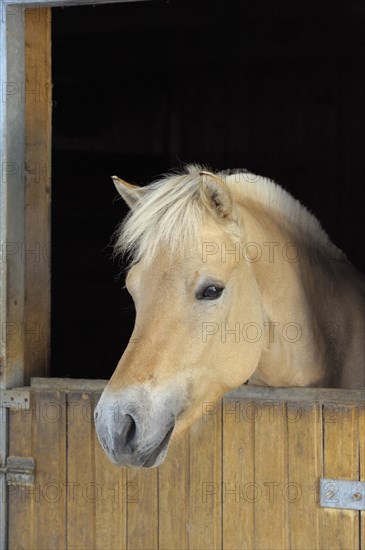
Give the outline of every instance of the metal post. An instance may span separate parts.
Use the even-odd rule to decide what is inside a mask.
[[[24,104],[25,71],[24,62],[24,10],[22,6],[8,5],[1,1],[0,40],[0,163],[0,326],[0,390],[22,385],[23,359],[23,344],[21,335],[24,307],[24,263],[22,259],[22,246],[24,242],[24,164],[25,150],[24,137],[25,133]],[[1,475],[0,480],[0,549],[7,549],[7,490],[5,476]],[[5,466],[8,445],[7,438],[7,412],[5,407],[0,407],[0,466]]]

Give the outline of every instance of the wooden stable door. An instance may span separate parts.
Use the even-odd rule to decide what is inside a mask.
[[[101,393],[97,381],[83,381],[77,390],[77,381],[71,381],[72,389],[66,390],[67,381],[37,380],[30,390],[30,408],[10,411],[10,456],[33,458],[35,463],[34,482],[26,484],[20,482],[9,485],[9,548],[14,549],[106,549],[228,549],[365,549],[365,511],[323,508],[319,504],[319,481],[321,477],[356,481],[365,478],[365,410],[361,392],[326,390],[282,390],[245,388],[227,396],[220,404],[203,403],[201,418],[178,440],[172,443],[166,460],[161,467],[147,470],[120,469],[110,464],[98,443],[91,415]],[[334,490],[327,495],[329,504],[336,496]]]

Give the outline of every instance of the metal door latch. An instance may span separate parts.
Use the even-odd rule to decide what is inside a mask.
[[[359,510],[365,510],[365,481],[357,481],[336,479],[320,478],[320,507]]]
[[[34,478],[35,462],[34,458],[30,457],[25,457],[9,456],[6,461],[5,467],[0,467],[0,475],[5,475],[7,484],[10,485],[25,485],[34,484]]]
[[[15,389],[13,390],[0,390],[0,406],[12,409],[30,409],[30,390],[20,390]]]

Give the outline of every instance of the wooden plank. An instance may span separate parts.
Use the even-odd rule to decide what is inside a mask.
[[[24,382],[28,383],[32,375],[45,375],[49,372],[50,349],[50,207],[51,191],[51,131],[52,109],[51,60],[51,8],[40,8],[35,15],[35,9],[25,9],[25,55],[26,77],[25,82],[20,83],[21,89],[20,94],[25,106],[25,164],[18,168],[25,173],[25,239],[19,252],[25,266],[25,309],[22,328],[25,350],[25,363]]]
[[[189,503],[190,481],[190,442],[189,431],[187,431],[176,439],[171,442],[167,457],[164,463],[159,467],[158,476],[159,518],[159,550],[186,550],[189,546],[189,536],[190,514]]]
[[[345,403],[365,403],[365,390],[346,390],[330,388],[278,388],[244,385],[229,393],[228,396],[234,399],[269,400],[288,401],[292,402],[297,401],[301,402],[308,401],[312,402]]]
[[[66,391],[79,391],[102,392],[104,389],[108,381],[107,380],[91,379],[93,380],[85,379],[61,378],[33,377],[31,379],[31,388],[42,389],[54,389]]]
[[[223,402],[222,418],[223,432],[223,472],[221,501],[223,509],[223,549],[234,549],[251,550],[254,546],[254,534],[255,522],[254,511],[256,498],[255,481],[255,402],[225,398]]]
[[[9,487],[8,506],[9,527],[8,540],[9,549],[26,548],[30,545],[35,547],[35,498],[29,495],[32,489],[25,486]],[[9,411],[9,453],[18,456],[33,456],[32,440],[34,436],[33,431],[36,426],[35,419],[32,423],[32,417],[35,413],[35,400],[32,400],[31,410],[25,416],[24,411]],[[19,529],[17,525],[20,517],[22,518],[22,524],[23,528]]]
[[[323,476],[327,478],[355,480],[359,479],[358,432],[358,420],[357,407],[349,405],[336,405],[323,413],[324,446],[323,455]],[[347,548],[355,549],[359,548],[359,512],[352,510],[328,509],[324,507],[322,515],[322,533],[321,548],[330,550]]]
[[[359,421],[359,428],[358,426],[359,434],[359,456],[360,476],[360,480],[365,481],[365,407],[358,407]],[[360,549],[365,550],[365,511],[360,511]]]
[[[287,481],[287,487],[284,491],[283,497],[289,500],[290,550],[301,550],[305,548],[311,549],[320,548],[321,510],[318,505],[318,481],[322,474],[322,429],[321,406],[317,403],[304,403],[296,404],[287,403],[288,417],[287,422],[288,432],[288,449],[289,475]]]
[[[255,503],[255,518],[254,547],[263,550],[289,549],[288,502],[283,497],[283,491],[287,482],[288,465],[287,460],[287,438],[286,407],[285,403],[261,402],[256,402],[261,414],[260,418],[255,422],[255,482],[259,491],[259,497]]]
[[[36,464],[36,477],[34,486],[9,486],[9,548],[36,548],[40,550],[48,550],[52,548],[64,549],[66,540],[65,523],[66,495],[66,440],[65,423],[66,411],[64,394],[48,391],[33,393],[30,410],[11,411],[9,424],[10,436],[10,444],[9,451],[10,455],[34,457]]]
[[[96,517],[95,524],[95,548],[102,550],[106,548],[113,550],[124,550],[127,546],[127,542],[126,538],[127,532],[126,522],[127,510],[127,502],[134,499],[134,487],[129,487],[127,483],[127,472],[125,468],[119,468],[111,464],[97,439],[94,424],[92,430],[93,445],[95,452],[95,482],[97,486],[98,493],[95,505],[95,513]],[[93,411],[99,399],[100,394],[95,393],[90,395]]]
[[[340,402],[345,403],[365,403],[365,390],[344,390],[328,388],[274,388],[244,385],[226,394],[225,399],[237,400],[242,399],[247,400],[259,400],[301,402],[315,402],[336,403]],[[38,388],[52,388],[62,390],[102,391],[108,382],[108,380],[92,380],[82,379],[34,377],[31,380],[31,386]]]
[[[97,500],[100,496],[98,487],[95,478],[95,444],[94,425],[91,418],[91,413],[93,406],[89,393],[73,392],[67,395],[68,412],[67,423],[67,462],[68,474],[67,479],[68,483],[66,528],[67,532],[67,548],[72,549],[95,548],[96,528],[96,520],[95,505]]]
[[[222,480],[222,412],[221,403],[202,403],[202,416],[190,427],[190,480],[189,503],[190,514],[189,529],[189,548],[196,550],[202,549],[207,550],[220,548],[222,543],[222,520],[220,491]]]
[[[154,550],[158,548],[158,481],[158,474],[157,467],[145,470],[127,470],[127,485],[128,489],[127,508],[127,548],[131,550]]]

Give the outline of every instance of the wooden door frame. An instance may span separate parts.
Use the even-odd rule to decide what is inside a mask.
[[[0,467],[4,466],[8,451],[7,420],[7,409],[1,406],[1,391],[30,383],[31,377],[43,377],[48,376],[50,344],[50,264],[49,260],[51,177],[51,118],[52,109],[51,66],[51,7],[90,5],[142,1],[138,0],[28,0],[1,0],[0,5],[0,48],[1,52],[0,69],[0,160],[0,244],[1,248],[0,269]],[[7,494],[5,476],[0,474],[0,548],[7,548]],[[316,398],[319,390],[312,390],[311,397]],[[35,338],[37,345],[31,345]],[[273,390],[267,389],[269,395]]]

